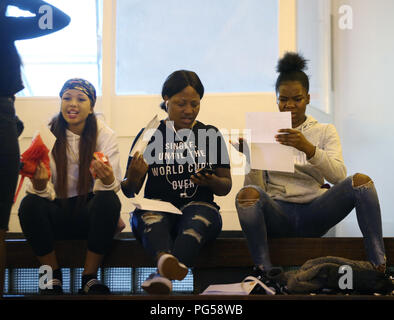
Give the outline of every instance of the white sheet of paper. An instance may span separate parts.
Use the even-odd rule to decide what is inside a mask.
[[[160,123],[160,120],[159,120],[157,115],[155,115],[152,120],[148,123],[139,137],[133,148],[130,153],[130,156],[134,156],[134,154],[138,151],[142,155],[146,148],[149,141],[158,127]]]
[[[278,143],[275,139],[279,129],[291,128],[291,112],[252,112],[250,113],[246,113],[246,128],[251,131],[251,168],[254,169],[278,171],[287,172],[294,172],[294,162],[293,147],[285,146]]]
[[[136,197],[132,199],[131,203],[137,208],[143,210],[159,211],[177,214],[182,214],[182,212],[172,204],[169,202],[167,202],[159,200],[154,200],[140,197]]]
[[[251,139],[252,143],[272,143],[279,144],[275,140],[275,135],[277,135],[279,129],[286,129],[292,127],[291,122],[291,112],[253,112],[249,113],[246,113],[246,128],[251,130]]]
[[[203,295],[249,295],[250,293],[253,289],[256,284],[257,283],[254,281],[239,283],[227,284],[210,285],[200,294]]]
[[[287,172],[294,172],[294,155],[293,148],[279,144],[273,143],[251,143],[251,168],[254,169],[267,170]]]

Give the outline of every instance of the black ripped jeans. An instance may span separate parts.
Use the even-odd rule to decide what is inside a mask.
[[[87,244],[88,250],[98,254],[105,254],[110,250],[120,214],[121,203],[117,195],[112,191],[99,191],[94,194],[89,194],[87,203],[81,206],[77,206],[77,197],[67,199],[66,205],[62,205],[60,200],[51,201],[32,194],[27,195],[22,201],[19,210],[19,217],[22,230],[25,236],[32,248],[36,256],[43,256],[48,254],[54,250],[53,242],[56,240],[87,240]]]
[[[220,214],[216,208],[209,204],[201,202],[193,202],[182,209],[182,215],[156,211],[135,210],[130,221],[132,230],[136,238],[140,241],[147,252],[156,260],[158,253],[164,252],[172,254],[181,262],[187,266],[192,267],[203,245],[216,239],[220,232],[222,227],[222,220]]]

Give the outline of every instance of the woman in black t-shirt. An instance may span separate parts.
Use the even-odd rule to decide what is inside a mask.
[[[164,212],[145,210],[135,210],[131,220],[132,230],[149,254],[157,260],[158,272],[153,274],[141,285],[149,294],[170,293],[172,287],[171,280],[181,280],[188,274],[188,267],[192,267],[202,245],[215,239],[221,230],[222,224],[218,206],[214,201],[214,195],[223,196],[230,192],[232,183],[231,179],[229,159],[224,139],[216,127],[196,121],[200,108],[200,101],[204,93],[204,88],[197,74],[191,71],[179,70],[171,74],[166,80],[162,89],[163,102],[161,106],[168,114],[168,118],[162,121],[149,142],[144,154],[137,153],[128,160],[126,176],[121,186],[125,196],[132,197],[139,192],[147,175],[144,197],[170,202],[181,211],[182,215]],[[135,139],[132,147],[142,133],[142,130]]]
[[[8,226],[10,213],[16,188],[19,169],[19,152],[18,137],[23,129],[23,123],[16,117],[14,108],[15,94],[24,88],[21,76],[21,61],[14,43],[14,41],[34,38],[52,33],[61,29],[68,25],[70,21],[69,16],[53,6],[41,0],[0,0],[0,147],[1,145],[0,154],[0,295],[2,294],[5,259],[5,251],[4,238]],[[22,10],[26,10],[36,15],[32,17],[10,17],[6,16],[6,10],[8,5],[17,7]],[[46,20],[45,14],[52,18],[48,25],[44,25],[40,19]]]

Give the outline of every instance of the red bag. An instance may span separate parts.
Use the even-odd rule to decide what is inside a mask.
[[[37,134],[35,138],[33,139],[31,144],[29,148],[21,155],[21,168],[19,174],[21,175],[21,179],[14,198],[14,204],[16,200],[19,192],[21,188],[25,177],[33,178],[33,177],[37,167],[41,161],[45,166],[48,172],[49,178],[51,175],[50,167],[49,150],[44,144],[40,134]]]

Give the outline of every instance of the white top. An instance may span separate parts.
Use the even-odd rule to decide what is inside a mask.
[[[98,130],[96,151],[102,152],[108,158],[109,162],[113,169],[115,180],[111,185],[104,185],[100,179],[95,179],[94,184],[90,190],[94,192],[102,190],[112,190],[116,192],[120,191],[120,183],[122,179],[122,174],[120,166],[120,154],[116,137],[114,131],[110,128],[101,120],[97,118],[97,130]],[[77,187],[79,168],[79,146],[80,136],[73,133],[69,130],[66,130],[68,146],[66,156],[67,156],[68,188],[68,198],[78,196]],[[47,185],[46,189],[39,191],[34,189],[30,179],[27,180],[27,187],[26,192],[33,194],[52,200],[56,199],[56,194],[54,189],[54,185],[56,181],[56,165],[51,153],[50,158],[51,178]]]

